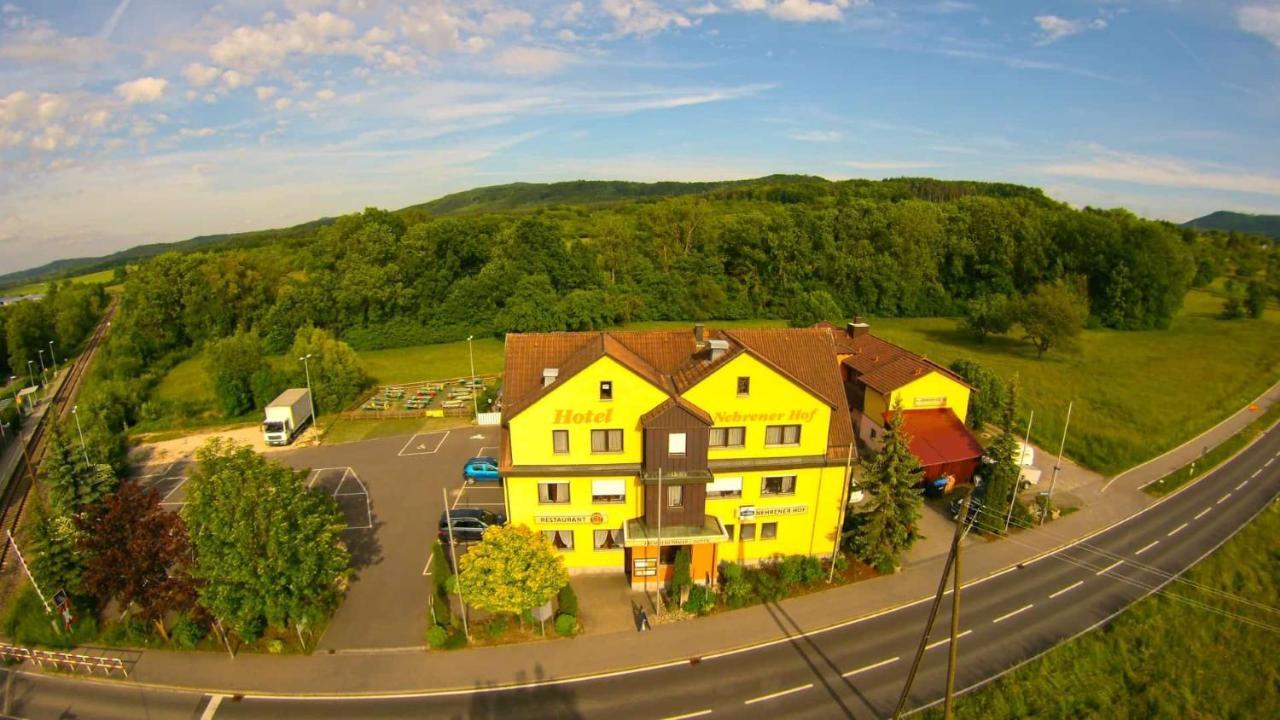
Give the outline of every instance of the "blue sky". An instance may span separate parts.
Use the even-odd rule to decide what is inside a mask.
[[[792,171],[834,178],[921,175],[1028,183],[1076,205],[1125,206],[1145,216],[1182,221],[1215,209],[1280,213],[1280,0],[1012,0],[1005,2],[854,0],[283,0],[225,0],[217,4],[160,0],[0,0],[0,272],[151,242],[275,226],[376,206],[396,208],[481,184],[572,179],[725,179]]]

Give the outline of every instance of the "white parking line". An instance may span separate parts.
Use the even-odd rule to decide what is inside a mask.
[[[1231,493],[1227,493],[1218,500],[1215,504],[1220,504],[1225,501],[1231,497]]]
[[[1247,485],[1249,481],[1246,479],[1236,486],[1234,490],[1238,491],[1240,490]]]
[[[222,701],[227,696],[218,694],[215,694],[210,696],[210,701],[201,715],[199,720],[212,720],[216,713]]]
[[[1082,585],[1085,581],[1080,580],[1049,595],[1050,600],[1051,599],[1055,598],[1072,590]]]
[[[900,656],[896,656],[842,674],[842,677],[851,677],[857,674],[872,670],[890,664],[899,660]]]
[[[930,644],[926,646],[926,649],[932,649],[951,642],[949,637]],[[957,639],[967,636],[972,632],[972,628],[957,635]]]
[[[992,622],[997,623],[1014,616],[1027,610],[1032,608],[1034,604],[1028,604],[1018,609],[994,619]]]
[[[1095,575],[1101,576],[1106,573],[1122,564],[1123,564],[1123,560],[1119,560],[1114,563],[1103,569],[1096,572]]]
[[[1173,530],[1168,533],[1167,532],[1167,536],[1171,536],[1177,533],[1188,526],[1188,523],[1184,523],[1179,526]]]
[[[1199,513],[1192,519],[1197,520],[1204,516],[1212,510],[1212,507],[1207,507]]]
[[[744,701],[744,704],[748,705],[773,699],[812,688],[814,683],[804,685],[762,696]]]
[[[443,431],[443,433],[438,431],[427,433],[417,433],[410,437],[397,455],[401,457],[420,455],[433,454],[437,452],[446,440],[451,431]],[[420,437],[424,438],[435,435],[441,435],[440,439],[434,448],[427,450],[428,442],[424,442],[418,445],[414,452],[406,452],[409,448]]]
[[[687,720],[693,718],[705,716],[712,713],[712,709],[708,709],[690,713],[664,718],[661,720]]]
[[[1159,540],[1155,540],[1135,552],[1135,556],[1143,553],[1147,550],[1153,547],[1159,543]]]
[[[499,446],[483,446],[476,452],[477,456],[487,456],[486,450],[491,450],[495,451],[494,455],[499,450]]]

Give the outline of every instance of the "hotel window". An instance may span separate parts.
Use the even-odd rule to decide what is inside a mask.
[[[668,433],[668,454],[672,456],[684,456],[686,451],[687,437],[686,433]]]
[[[545,538],[558,550],[572,550],[574,547],[574,534],[572,530],[549,530],[543,532]]]
[[[539,498],[539,504],[564,504],[570,502],[570,484],[566,482],[546,482],[538,484]]]
[[[612,385],[612,381],[601,381],[599,385],[599,399],[603,401],[613,400]]]
[[[613,429],[609,430],[591,430],[591,451],[594,453],[619,453],[623,451],[623,431],[619,429]]]
[[[761,524],[761,540],[767,540],[776,539],[777,535],[777,522],[769,522]]]
[[[668,508],[679,508],[683,507],[683,486],[679,485],[671,485],[666,488],[666,504]]]
[[[569,434],[568,430],[553,430],[553,452],[556,454],[567,454],[569,451]]]
[[[735,526],[732,524],[724,524],[724,527],[727,534],[727,541],[733,541],[735,538]]]
[[[716,427],[710,429],[709,436],[709,445],[713,448],[740,448],[745,446],[745,427]]]
[[[717,478],[706,485],[706,495],[707,499],[729,498],[740,498],[742,494],[742,477],[731,477],[729,478]]]
[[[756,525],[752,523],[753,524],[741,524],[741,530],[740,537],[742,541],[751,541],[755,540],[756,534]]]
[[[767,476],[762,479],[761,488],[761,495],[795,495],[796,476],[792,475],[786,476]]]
[[[765,446],[790,446],[799,445],[801,425],[775,425],[766,427]]]
[[[748,396],[750,392],[750,378],[746,376],[737,377],[737,395],[740,397]]]
[[[621,528],[610,530],[594,530],[594,549],[598,551],[619,549],[623,547],[623,532]]]
[[[614,503],[624,503],[626,498],[626,480],[594,480],[592,484],[592,502],[597,504]]]

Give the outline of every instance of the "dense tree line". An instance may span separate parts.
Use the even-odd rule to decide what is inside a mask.
[[[61,361],[77,353],[96,325],[107,303],[103,286],[95,284],[76,284],[65,282],[50,287],[49,293],[39,300],[19,302],[0,308],[0,380],[16,375],[22,377],[39,376],[42,364],[51,370],[55,358]]]

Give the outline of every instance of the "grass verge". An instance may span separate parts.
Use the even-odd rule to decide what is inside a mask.
[[[1148,494],[1158,497],[1164,496],[1194,479],[1203,475],[1227,460],[1280,420],[1280,404],[1276,404],[1240,431],[1193,461],[1143,488]]]
[[[1106,627],[1073,640],[957,701],[957,718],[1210,718],[1275,717],[1280,705],[1280,669],[1275,648],[1275,635],[1227,616],[1172,600],[1163,592],[1140,601]],[[1187,580],[1273,607],[1280,601],[1280,503],[1273,502],[1258,518],[1184,576]],[[1224,598],[1185,583],[1175,582],[1165,589],[1205,605],[1275,625],[1275,613]],[[926,718],[942,718],[939,708],[925,713]]]
[[[419,418],[391,419],[380,420],[338,418],[327,423],[323,429],[321,444],[329,445],[388,437],[409,436],[418,433],[441,431],[454,428],[470,426],[470,419],[457,417],[433,418]]]

